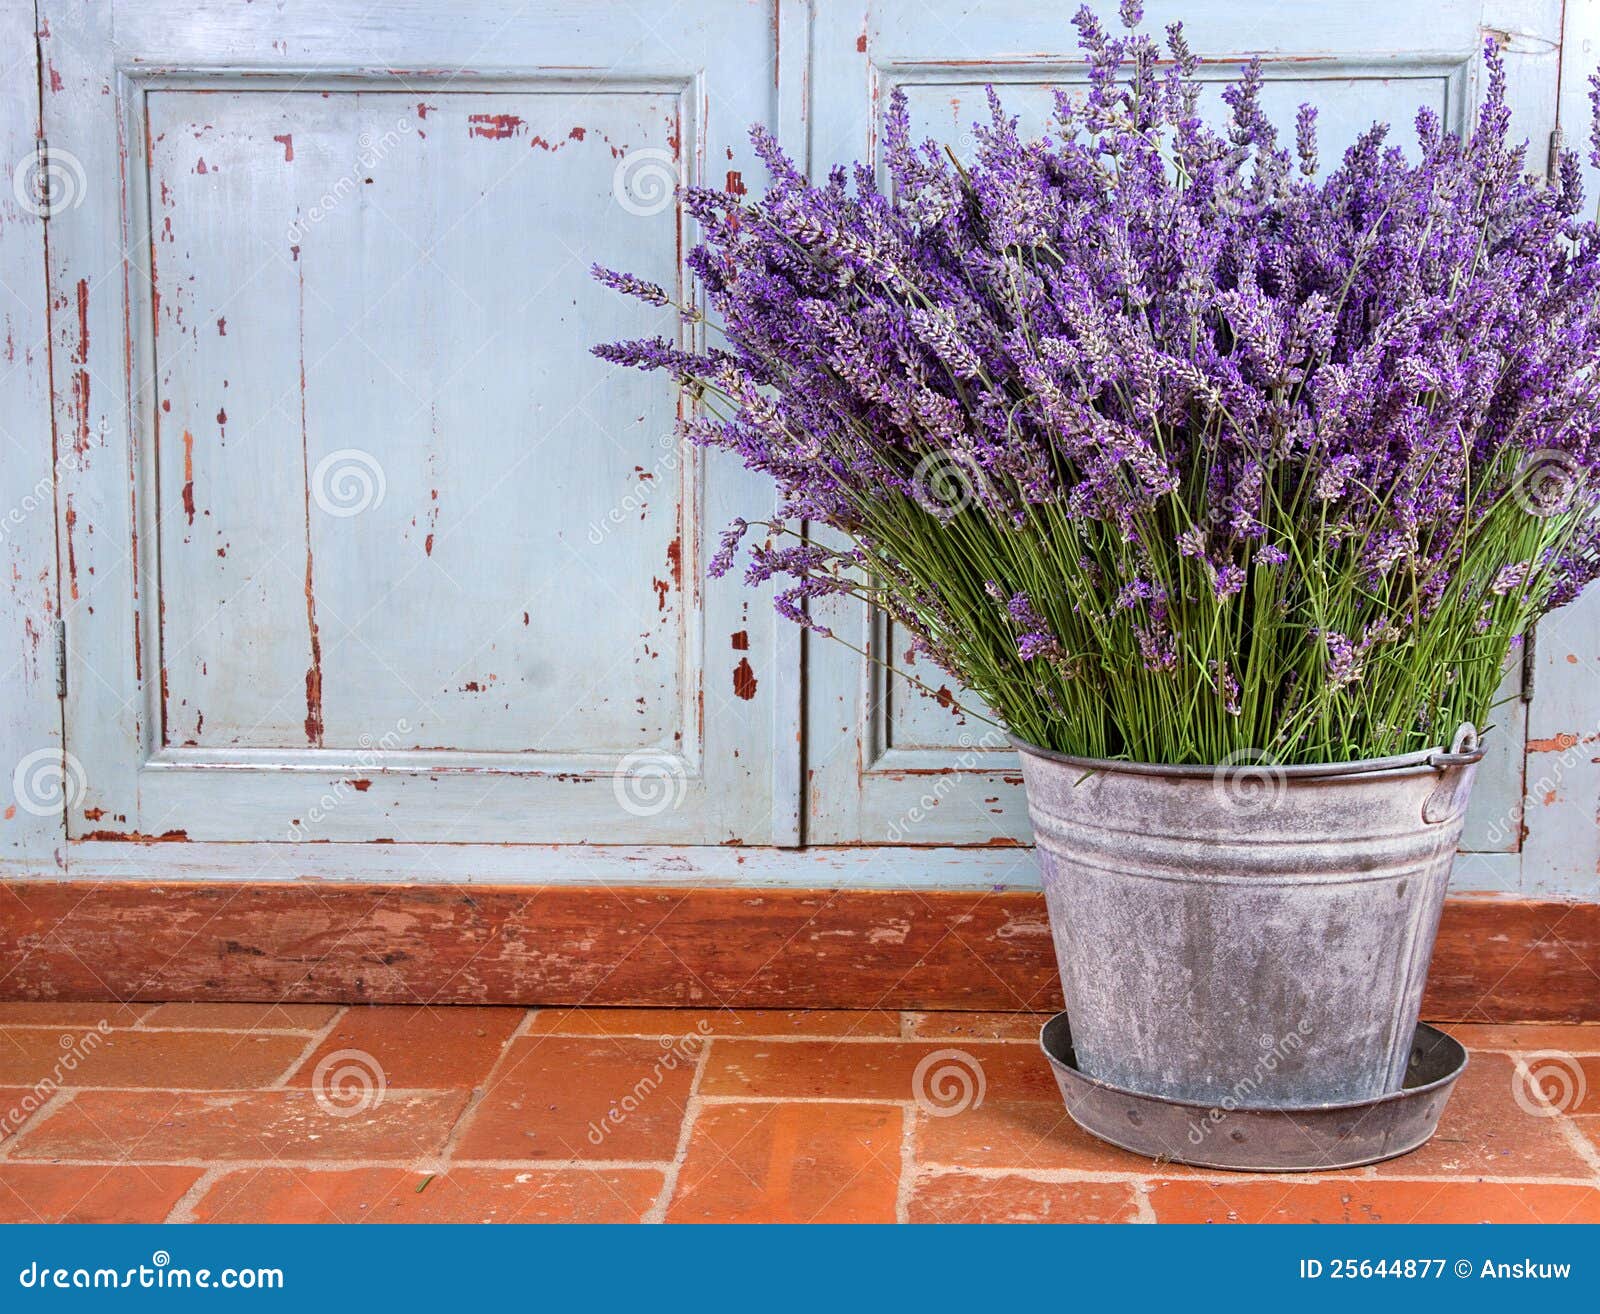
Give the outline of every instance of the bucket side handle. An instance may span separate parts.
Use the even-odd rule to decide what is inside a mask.
[[[1449,751],[1439,750],[1429,755],[1428,764],[1440,772],[1440,780],[1423,804],[1422,820],[1431,825],[1445,824],[1458,818],[1466,808],[1473,769],[1485,754],[1478,731],[1472,723],[1464,722],[1456,729]]]

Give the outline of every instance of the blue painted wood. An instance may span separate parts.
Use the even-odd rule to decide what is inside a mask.
[[[1560,4],[1462,0],[1428,6],[1425,26],[1413,6],[1366,2],[1315,6],[1177,1],[1145,5],[1148,22],[1183,20],[1213,93],[1235,75],[1244,56],[1260,53],[1265,63],[1267,110],[1288,123],[1300,101],[1317,102],[1325,168],[1374,119],[1408,126],[1419,104],[1431,104],[1452,125],[1462,124],[1475,100],[1484,32],[1497,32],[1506,49],[1516,131],[1543,143],[1554,123],[1560,35]],[[981,721],[960,712],[969,697],[934,671],[913,666],[909,673],[932,684],[932,697],[831,644],[812,644],[808,661],[809,836],[823,842],[914,843],[1024,842],[1030,833],[1018,764]],[[967,5],[876,0],[861,11],[823,5],[815,34],[817,99],[812,166],[819,169],[876,151],[883,106],[893,88],[906,91],[916,131],[970,150],[972,121],[986,117],[984,86],[994,84],[1027,130],[1043,130],[1055,92],[1085,85],[1071,30],[1055,11],[1022,3]],[[1506,687],[1464,841],[1466,850],[1513,854],[1521,834],[1505,821],[1521,797],[1525,710],[1512,677]],[[828,622],[893,665],[905,663],[904,642],[852,606],[835,605]],[[1215,93],[1202,102],[1202,111],[1217,118],[1226,108]]]
[[[59,426],[91,425],[88,468],[63,479],[63,530],[75,602],[67,740],[89,769],[86,796],[68,818],[72,836],[182,833],[191,839],[653,843],[793,842],[793,801],[774,811],[772,757],[793,683],[774,675],[777,622],[759,595],[703,585],[706,533],[771,505],[767,484],[727,462],[711,468],[673,433],[680,403],[669,380],[617,372],[588,353],[598,339],[680,330],[673,311],[628,302],[593,285],[590,262],[624,266],[678,289],[687,231],[672,190],[682,182],[736,184],[752,167],[745,126],[774,118],[775,27],[765,6],[717,0],[662,33],[626,4],[541,4],[511,20],[501,6],[290,2],[261,9],[229,1],[80,4],[48,0],[46,131],[82,159],[91,183],[86,204],[53,222],[50,278],[57,290],[86,285],[83,327],[58,319],[55,391]]]
[[[765,598],[701,578],[706,534],[772,504],[763,481],[670,443],[670,392],[592,363],[587,343],[669,323],[590,286],[582,271],[592,259],[678,281],[679,241],[691,239],[657,182],[758,183],[743,125],[763,119],[816,168],[872,153],[883,94],[903,84],[923,125],[958,145],[983,82],[997,81],[1024,116],[1042,115],[1050,88],[1076,79],[1066,10],[1017,1],[717,0],[663,17],[611,0],[540,0],[514,13],[490,3],[184,0],[40,0],[45,129],[81,172],[79,199],[50,223],[54,425],[61,454],[55,540],[44,519],[10,537],[22,660],[7,679],[10,754],[58,744],[60,720],[44,646],[57,553],[71,654],[66,745],[85,768],[64,863],[82,876],[293,876],[771,883],[1029,884],[1031,855],[951,847],[1016,843],[1028,835],[1013,758],[980,720],[962,717],[939,676],[926,694],[773,622]],[[1246,52],[1266,55],[1274,108],[1318,99],[1328,152],[1371,116],[1402,117],[1423,98],[1458,118],[1474,103],[1476,46],[1487,30],[1507,49],[1518,132],[1541,141],[1554,121],[1562,14],[1560,0],[1455,0],[1286,6],[1266,0],[1156,0],[1152,21],[1182,17],[1221,78]],[[1588,602],[1551,622],[1532,711],[1513,699],[1481,787],[1457,886],[1590,895],[1600,855],[1593,758],[1597,620]],[[11,500],[51,469],[45,434],[22,419],[43,395],[42,352],[6,374]],[[1582,125],[1583,72],[1600,39],[1596,0],[1567,0],[1562,119]],[[52,870],[63,821],[50,815],[6,818],[12,867]],[[13,288],[38,266],[39,224],[0,204],[0,252]],[[903,646],[887,628],[847,615],[836,623],[891,659]],[[26,79],[7,85],[6,127],[31,136]],[[792,858],[756,847],[708,857],[710,843],[795,844],[802,834],[818,849]],[[0,0],[12,46],[27,44],[28,5]],[[1571,734],[1579,747],[1552,792],[1540,784]],[[155,846],[110,838],[171,832],[197,842]],[[1523,719],[1532,716],[1527,803],[1523,806]],[[288,837],[383,842],[285,846]],[[575,840],[614,846],[580,859]]]
[[[38,157],[37,69],[32,5],[21,0],[0,0],[0,48],[6,52],[7,75],[0,83],[0,159],[8,173],[0,192],[0,395],[0,555],[6,583],[0,593],[0,623],[6,638],[0,671],[0,870],[20,873],[56,870],[64,847],[66,802],[79,790],[84,775],[76,762],[64,759],[56,674],[56,622],[59,610],[56,583],[54,516],[54,458],[50,423],[46,291],[42,258],[44,212],[36,183],[49,179],[48,198],[63,206],[83,200],[82,180],[69,159],[49,162]]]

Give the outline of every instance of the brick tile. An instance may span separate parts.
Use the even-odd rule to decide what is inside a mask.
[[[913,1185],[908,1208],[908,1222],[919,1223],[1110,1223],[1136,1221],[1137,1214],[1135,1187],[1131,1184],[1106,1182],[1042,1182],[1021,1176],[981,1177],[966,1173],[923,1175]]]
[[[348,1170],[267,1168],[241,1170],[219,1177],[195,1208],[196,1221],[208,1223],[550,1223],[637,1223],[663,1190],[664,1173],[646,1169],[455,1169],[432,1178],[407,1170],[374,1167]]]
[[[420,1093],[390,1090],[377,1105],[355,1113],[332,1112],[318,1103],[312,1092],[295,1090],[224,1093],[132,1091],[81,1091],[48,1117],[23,1129],[16,1140],[12,1159],[130,1159],[147,1162],[170,1162],[175,1160],[304,1159],[407,1160],[439,1152],[468,1098],[467,1092]]]
[[[0,1163],[0,1223],[159,1223],[201,1175],[201,1169],[169,1166],[100,1166]]]
[[[1485,1024],[1452,1023],[1437,1025],[1457,1038],[1471,1050],[1483,1049],[1528,1052],[1547,1050],[1577,1054],[1600,1054],[1600,1023],[1564,1024],[1532,1023],[1510,1024]]]
[[[473,1110],[455,1149],[456,1158],[517,1160],[592,1159],[667,1161],[673,1158],[692,1083],[696,1046],[664,1048],[655,1040],[639,1038],[527,1037],[516,1039],[479,1105]]]
[[[964,1100],[959,1076],[965,1072],[974,1091],[980,1070],[985,1098],[1059,1099],[1053,1076],[1044,1057],[1030,1047],[1006,1044],[947,1045],[936,1042],[876,1042],[841,1044],[821,1040],[776,1044],[754,1041],[713,1041],[700,1093],[749,1097],[804,1098],[821,1097],[902,1101],[918,1098],[918,1065],[928,1059],[921,1083],[923,1093],[944,1103]]]
[[[226,1003],[222,1004],[170,1003],[157,1006],[140,1022],[143,1027],[246,1030],[263,1029],[280,1029],[310,1032],[318,1030],[332,1020],[340,1006],[327,1004]]]
[[[1380,1181],[1348,1178],[1335,1181],[1298,1182],[1285,1180],[1159,1181],[1153,1185],[1151,1200],[1158,1222],[1203,1223],[1559,1223],[1600,1222],[1600,1188],[1561,1184],[1523,1184],[1477,1181]]]
[[[368,1068],[374,1061],[389,1086],[422,1089],[471,1088],[484,1082],[505,1044],[525,1014],[523,1009],[488,1007],[365,1007],[351,1008],[321,1045],[295,1070],[289,1084],[311,1086],[336,1080],[340,1064],[331,1057],[340,1053],[370,1056],[357,1061]],[[319,1078],[318,1069],[325,1060],[330,1061]]]
[[[696,1118],[668,1217],[669,1222],[869,1223],[894,1221],[903,1129],[902,1111],[897,1107],[826,1104],[707,1105]]]
[[[1519,1056],[1527,1069],[1529,1085],[1535,1089],[1549,1105],[1569,1115],[1587,1115],[1600,1114],[1600,1054],[1582,1055],[1556,1051],[1541,1051]]]
[[[550,1008],[539,1010],[529,1023],[528,1034],[607,1035],[637,1035],[655,1039],[691,1035],[726,1037],[785,1036],[897,1038],[901,1032],[898,1013],[860,1010],[719,1010]]]
[[[1070,1119],[1060,1099],[1023,1101],[986,1098],[982,1104],[943,1117],[918,1108],[915,1117],[914,1144],[918,1164],[1032,1171],[1061,1169],[1142,1173],[1152,1172],[1151,1161],[1093,1138]]]
[[[905,1014],[907,1035],[916,1038],[963,1040],[1012,1040],[1037,1042],[1041,1028],[1051,1014],[1000,1012],[910,1012]]]
[[[104,1032],[91,1028],[63,1030],[0,1028],[0,1083],[31,1085],[48,1080],[63,1086],[110,1086],[170,1089],[236,1089],[268,1085],[286,1073],[304,1048],[304,1039],[295,1036],[193,1032],[147,1032],[119,1029]]]
[[[17,1132],[49,1099],[54,1092],[47,1090],[42,1091],[26,1087],[0,1087],[0,1143],[4,1141]]]
[[[1590,1177],[1591,1168],[1571,1146],[1557,1119],[1525,1112],[1514,1099],[1518,1081],[1511,1057],[1495,1053],[1475,1054],[1456,1086],[1434,1138],[1415,1152],[1376,1166],[1378,1175],[1406,1177],[1460,1174],[1506,1177]]]
[[[129,1026],[156,1007],[150,1003],[90,1002],[89,1003],[0,1001],[0,1027],[23,1026],[61,1027],[68,1029],[93,1029],[103,1020],[114,1026]]]

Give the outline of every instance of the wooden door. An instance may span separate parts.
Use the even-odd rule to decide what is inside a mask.
[[[1259,52],[1265,61],[1264,107],[1279,123],[1290,123],[1300,101],[1317,102],[1323,161],[1331,161],[1376,119],[1407,129],[1419,104],[1430,104],[1455,128],[1466,121],[1476,103],[1483,37],[1495,33],[1506,51],[1515,115],[1513,133],[1543,144],[1555,125],[1561,18],[1560,3],[1483,0],[1356,0],[1320,5],[1285,4],[1278,0],[1165,0],[1144,5],[1148,26],[1183,20],[1191,45],[1206,61],[1201,77],[1220,85],[1236,77],[1242,61]],[[1029,828],[1018,765],[1002,736],[960,710],[965,695],[924,663],[909,670],[933,690],[927,693],[834,644],[812,643],[807,650],[808,838],[820,842],[915,844],[1025,844]],[[1027,130],[1044,126],[1055,89],[1084,83],[1068,8],[1021,0],[872,0],[864,6],[819,5],[813,42],[816,84],[811,165],[816,171],[857,158],[876,158],[882,113],[895,87],[907,93],[917,136],[926,135],[970,148],[970,123],[987,117],[983,87],[993,83]],[[1518,848],[1526,711],[1519,672],[1507,681],[1464,844],[1468,850],[1510,855]],[[827,622],[892,666],[911,661],[893,627],[838,606]],[[1491,860],[1464,867],[1458,883],[1504,886],[1516,879],[1515,859]],[[1095,6],[1114,25],[1114,5]],[[1226,112],[1214,96],[1208,112]]]
[[[619,371],[589,356],[594,341],[680,330],[676,315],[603,292],[587,272],[597,260],[681,289],[687,226],[673,195],[678,183],[736,185],[751,169],[746,126],[775,120],[776,31],[769,5],[713,0],[658,14],[612,0],[576,4],[327,0],[40,0],[44,133],[53,167],[74,171],[78,191],[47,217],[54,399],[67,660],[66,751],[83,776],[65,819],[69,838],[472,842],[761,843],[775,839],[773,773],[794,775],[774,746],[785,676],[769,602],[735,587],[704,588],[705,543],[733,514],[762,515],[771,492],[730,462],[706,463],[674,433],[679,404],[669,380]]]

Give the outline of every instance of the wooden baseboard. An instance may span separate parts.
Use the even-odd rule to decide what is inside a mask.
[[[539,887],[276,883],[13,881],[0,881],[0,999],[357,1002],[411,1003],[1050,1010],[1060,998],[1042,897],[1036,893],[573,886]],[[1445,910],[1423,1013],[1432,1020],[1600,1020],[1600,905],[1489,896],[1452,899]]]

